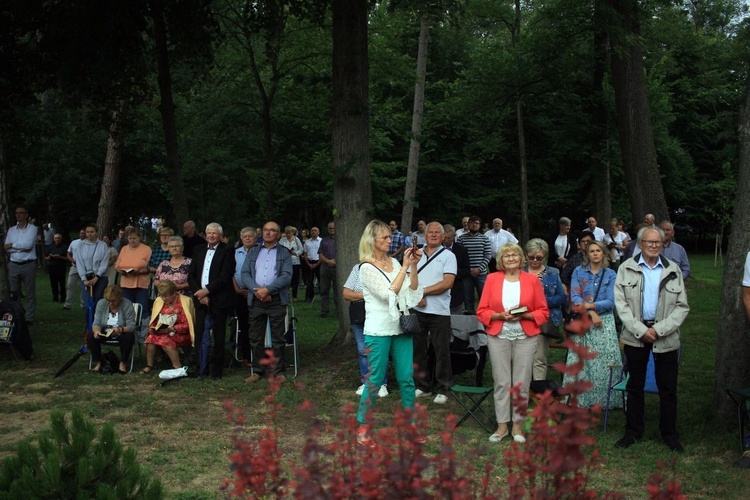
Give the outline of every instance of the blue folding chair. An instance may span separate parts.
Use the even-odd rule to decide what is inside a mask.
[[[626,399],[627,387],[630,375],[625,361],[622,366],[619,380],[613,383],[614,371],[620,366],[614,365],[610,366],[609,387],[606,406],[605,408],[604,425],[603,429],[606,433],[611,398],[613,390],[621,393],[622,399],[622,408],[626,413],[627,397]],[[659,392],[655,377],[655,365],[653,351],[651,351],[648,360],[644,390],[645,393],[658,394]],[[680,356],[681,345],[678,352],[678,361]]]

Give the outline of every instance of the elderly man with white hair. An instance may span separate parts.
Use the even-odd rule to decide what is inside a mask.
[[[215,347],[212,359],[213,368],[211,375],[213,379],[221,379],[223,375],[226,330],[227,320],[235,305],[235,293],[232,279],[235,271],[235,259],[233,249],[221,241],[223,230],[220,224],[213,222],[206,226],[206,243],[193,248],[193,256],[188,275],[188,282],[193,295],[196,312],[195,341],[198,374],[206,377],[209,373],[210,330],[213,332]]]

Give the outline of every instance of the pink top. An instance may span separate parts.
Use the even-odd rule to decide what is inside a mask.
[[[147,271],[147,267],[152,252],[149,246],[142,243],[135,248],[125,244],[121,249],[115,267],[120,270],[131,268],[138,272]],[[150,281],[150,277],[148,272],[143,274],[131,275],[121,274],[120,285],[123,288],[148,288]]]

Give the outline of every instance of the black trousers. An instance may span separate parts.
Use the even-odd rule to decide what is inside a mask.
[[[626,435],[639,439],[643,436],[645,430],[644,417],[645,404],[644,399],[644,387],[646,376],[648,360],[653,346],[645,343],[645,347],[636,347],[625,345],[624,349],[628,365],[630,376],[627,386],[628,396],[626,418]],[[677,387],[679,350],[663,353],[654,353],[655,375],[657,386],[659,390],[660,410],[660,430],[662,438],[667,441],[679,438],[676,427],[677,411]]]
[[[134,332],[129,332],[127,333],[123,333],[117,337],[119,341],[120,351],[120,358],[121,362],[126,363],[129,358],[133,348],[135,340],[135,336]],[[104,337],[94,338],[92,330],[87,333],[87,343],[93,362],[97,363],[101,361],[102,353],[102,341],[106,339]],[[116,369],[119,367],[112,367]]]
[[[297,299],[301,271],[302,265],[292,265],[293,271],[291,282],[292,296],[295,299]]]
[[[451,326],[451,316],[446,316],[415,312],[423,332],[413,335],[413,343],[415,370],[415,387],[425,392],[430,392],[434,391],[441,394],[448,395],[452,384],[452,370],[450,354]],[[428,337],[435,354],[435,365],[434,373],[430,370],[428,362]]]
[[[211,306],[210,308],[200,304],[197,300],[193,299],[196,307],[195,342],[196,371],[201,375],[208,375],[208,371],[213,376],[219,377],[223,375],[227,322],[229,316],[231,312],[232,308]],[[213,355],[210,360],[206,359],[206,371],[201,373],[201,359],[205,355],[202,347],[205,337],[212,332],[205,332],[205,324],[206,316],[210,314],[213,324],[212,329],[214,341]],[[211,364],[213,364],[213,368],[209,369]]]
[[[65,265],[53,264],[55,265],[48,265],[49,278],[52,291],[53,301],[65,302],[66,298],[67,269]]]
[[[320,284],[320,266],[317,267],[311,270],[308,266],[308,280],[306,283],[306,300],[311,302],[315,295],[315,291],[314,286],[315,278]],[[310,261],[313,265],[319,261]]]
[[[247,298],[241,295],[237,294],[236,297],[235,312],[238,324],[238,336],[237,341],[239,351],[243,359],[249,361],[251,358],[251,353],[248,334],[249,324],[249,318]]]
[[[272,296],[271,302],[261,302],[255,299],[249,309],[250,326],[249,331],[249,340],[253,355],[253,370],[261,376],[268,370],[273,371],[276,375],[285,372],[284,353],[286,343],[285,336],[285,328],[286,306],[282,304],[278,294]],[[265,337],[267,322],[270,322],[272,345],[272,349],[277,363],[273,366],[268,366],[262,362],[266,357]]]

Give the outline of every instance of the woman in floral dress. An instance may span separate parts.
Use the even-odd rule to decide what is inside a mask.
[[[571,304],[583,314],[584,310],[591,317],[592,327],[582,335],[569,336],[576,344],[585,346],[590,350],[598,354],[597,358],[585,361],[583,369],[575,378],[592,382],[593,387],[578,397],[578,405],[582,407],[592,407],[597,403],[604,407],[607,401],[610,365],[621,365],[622,359],[619,347],[614,317],[614,289],[616,273],[610,269],[607,257],[608,249],[602,242],[592,241],[587,247],[582,265],[574,270],[571,281]],[[567,361],[568,366],[578,362],[578,357],[570,350]],[[564,378],[564,384],[573,381],[573,377],[567,374]],[[610,408],[615,407],[617,403],[614,399],[610,404]]]
[[[172,281],[162,280],[157,287],[158,295],[153,308],[146,341],[146,366],[140,373],[147,374],[152,371],[156,352],[158,348],[162,349],[171,361],[173,368],[180,368],[181,366],[178,349],[182,347],[188,347],[192,345],[194,340],[194,307],[191,299],[178,293],[175,285]]]
[[[183,256],[183,252],[184,246],[182,237],[178,236],[173,236],[169,238],[168,247],[171,259],[162,261],[158,266],[154,278],[154,286],[157,287],[161,281],[170,281],[174,283],[178,292],[189,297],[191,296],[187,279],[191,259]]]

